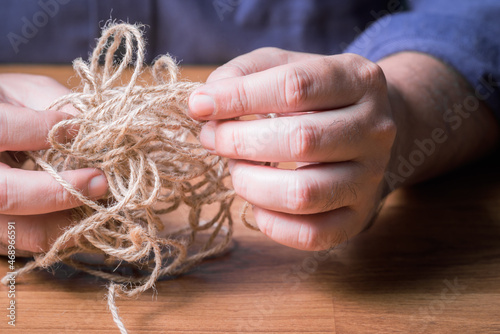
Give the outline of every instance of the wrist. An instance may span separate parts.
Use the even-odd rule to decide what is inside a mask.
[[[455,70],[438,59],[425,54],[414,52],[403,52],[385,58],[378,62],[386,77],[389,98],[397,134],[393,146],[389,163],[385,174],[386,190],[385,194],[399,187],[413,184],[437,176],[486,154],[494,147],[498,139],[498,125],[488,107],[479,101],[476,109],[464,118],[456,106],[463,108],[465,101],[475,94],[467,81]],[[460,124],[451,122],[452,117],[460,120]]]

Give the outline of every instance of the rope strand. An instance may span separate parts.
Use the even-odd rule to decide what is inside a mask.
[[[178,81],[178,67],[172,57],[166,55],[157,59],[152,69],[154,86],[140,86],[138,82],[143,66],[145,44],[139,27],[127,24],[110,24],[103,32],[89,62],[78,59],[74,61],[73,66],[82,83],[82,91],[69,94],[55,101],[49,108],[56,110],[70,104],[79,112],[74,118],[60,122],[50,130],[48,138],[52,148],[44,151],[29,152],[29,156],[37,163],[38,169],[46,171],[84,205],[74,211],[75,222],[54,243],[48,252],[38,255],[16,273],[23,274],[39,268],[46,268],[61,262],[109,281],[108,304],[115,323],[122,333],[127,333],[116,307],[116,297],[122,295],[132,297],[153,287],[160,277],[179,275],[206,258],[220,254],[226,250],[232,237],[233,225],[230,209],[236,193],[226,185],[228,175],[226,160],[205,150],[198,141],[202,123],[195,121],[185,114],[187,102],[190,94],[200,83]],[[103,171],[108,181],[109,193],[107,197],[98,201],[90,200],[59,175],[60,171],[94,167]],[[163,229],[160,214],[180,211],[183,206],[189,210],[184,226],[163,237],[159,232]],[[109,267],[132,267],[141,273],[137,278],[120,272],[85,263],[74,256],[80,253],[103,254]],[[61,143],[56,140],[58,131],[67,127],[77,128],[79,133],[69,142]],[[212,217],[202,218],[202,208],[219,203],[219,209]],[[135,58],[135,64],[131,79],[124,85],[126,71]],[[198,245],[197,233],[208,231],[207,240]],[[120,62],[116,63],[117,53],[123,45],[126,49]],[[63,246],[70,240],[75,240],[76,246],[68,249]],[[104,55],[104,67],[98,64]]]

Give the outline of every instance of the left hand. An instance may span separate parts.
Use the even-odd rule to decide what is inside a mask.
[[[72,224],[70,209],[82,205],[80,201],[69,193],[48,172],[22,169],[27,157],[23,152],[48,149],[50,145],[47,138],[49,132],[55,124],[72,117],[77,111],[71,106],[66,106],[60,110],[45,110],[51,103],[62,95],[68,94],[69,90],[53,79],[41,76],[15,73],[11,74],[0,74],[0,255],[7,255],[14,235],[16,256],[27,256],[48,250],[63,230]],[[107,193],[108,185],[103,172],[93,168],[62,171],[60,175],[85,195],[93,199],[100,199]],[[62,141],[69,140],[77,133],[76,129],[68,127],[57,133],[57,139]],[[9,227],[8,222],[13,222],[15,227],[15,236]]]
[[[307,250],[328,249],[362,231],[373,215],[385,191],[383,176],[390,158],[396,129],[384,74],[379,66],[359,56],[350,54],[327,56],[291,52],[273,48],[263,48],[234,59],[211,74],[206,84],[191,94],[189,103],[190,113],[193,118],[210,121],[205,124],[200,135],[202,145],[215,154],[233,159],[230,164],[233,186],[237,194],[254,205],[254,217],[261,231],[277,242],[295,248]],[[302,166],[294,170],[288,170],[263,166],[259,162],[300,162]],[[281,117],[247,120],[232,120],[243,115],[262,115],[276,112]]]

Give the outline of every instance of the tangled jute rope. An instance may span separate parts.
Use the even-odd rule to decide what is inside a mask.
[[[34,256],[34,260],[17,271],[17,276],[39,268],[48,268],[60,262],[109,281],[108,304],[114,320],[122,333],[127,333],[115,303],[115,296],[135,296],[153,287],[158,278],[181,274],[203,259],[219,254],[227,248],[232,235],[232,222],[230,207],[236,194],[224,181],[228,175],[225,160],[206,151],[197,140],[202,124],[185,115],[188,96],[200,83],[178,81],[178,66],[169,55],[158,58],[151,69],[155,84],[150,86],[140,85],[138,79],[143,70],[144,44],[140,27],[127,24],[110,24],[102,33],[89,63],[77,58],[72,65],[82,82],[83,90],[64,96],[55,102],[49,109],[59,109],[70,104],[79,112],[74,118],[60,122],[50,132],[48,138],[52,146],[49,150],[29,153],[39,167],[52,175],[67,191],[84,203],[75,213],[75,223],[58,238],[48,252]],[[103,170],[109,185],[109,196],[96,202],[87,198],[59,175],[61,171],[88,167]],[[189,208],[186,225],[161,237],[160,232],[164,226],[159,216],[179,210],[182,205]],[[111,266],[97,266],[85,262],[75,256],[81,253],[104,254],[106,264],[113,266],[124,265],[132,266],[138,274],[131,276],[107,268]],[[74,126],[79,129],[74,139],[66,143],[57,142],[56,137],[59,129]],[[217,205],[216,214],[207,219],[202,219],[202,208]],[[129,64],[135,64],[131,78],[125,86],[121,84]],[[205,231],[205,238],[199,238],[200,231]],[[71,239],[75,246],[65,247]],[[121,60],[115,58],[122,51]]]

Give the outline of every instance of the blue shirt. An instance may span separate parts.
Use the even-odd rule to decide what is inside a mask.
[[[373,61],[401,51],[419,51],[435,56],[456,69],[484,99],[500,118],[500,90],[496,82],[500,82],[500,0],[416,0],[412,1],[394,0],[165,0],[0,0],[0,62],[33,63],[67,63],[78,57],[88,58],[103,25],[110,18],[131,22],[140,22],[147,25],[145,29],[148,42],[147,55],[149,60],[160,54],[170,53],[185,64],[219,64],[237,56],[263,46],[273,46],[291,50],[327,54],[337,54],[345,51],[359,54]]]

